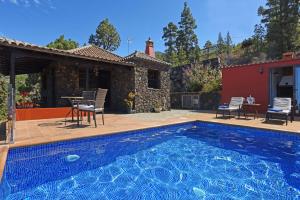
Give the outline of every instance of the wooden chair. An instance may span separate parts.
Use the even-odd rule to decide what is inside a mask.
[[[99,88],[97,91],[96,98],[93,100],[85,100],[85,102],[89,102],[89,104],[85,103],[86,104],[79,104],[79,112],[87,112],[88,114],[88,116],[90,116],[90,112],[94,113],[93,114],[93,119],[95,123],[95,127],[97,127],[96,114],[97,112],[101,112],[102,114],[102,122],[104,126],[104,105],[107,92],[107,89],[103,89]]]

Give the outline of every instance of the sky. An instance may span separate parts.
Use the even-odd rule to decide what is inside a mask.
[[[0,36],[3,36],[40,45],[45,45],[54,40],[63,34],[66,38],[70,38],[78,42],[81,46],[88,41],[90,34],[94,33],[96,28],[103,19],[108,18],[111,23],[115,26],[119,33],[121,38],[121,44],[116,53],[124,57],[135,50],[144,51],[145,47],[145,42],[150,36],[154,43],[156,51],[164,51],[164,41],[162,40],[163,28],[170,22],[178,23],[180,19],[180,15],[183,8],[184,0],[0,0]],[[254,25],[260,22],[260,18],[257,14],[258,7],[265,4],[267,0],[186,0],[196,21],[197,25],[196,33],[198,37],[200,48],[208,40],[216,42],[219,31],[224,37],[229,30],[234,43],[239,42],[253,34]],[[128,50],[128,39],[131,41]]]

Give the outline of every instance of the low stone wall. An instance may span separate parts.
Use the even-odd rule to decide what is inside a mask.
[[[216,109],[220,102],[221,96],[220,92],[208,92],[210,93],[202,92],[178,92],[174,93],[171,93],[171,108],[176,109],[183,109],[182,106],[182,96],[185,95],[199,95],[199,106],[193,108],[196,109],[208,110],[212,110]]]

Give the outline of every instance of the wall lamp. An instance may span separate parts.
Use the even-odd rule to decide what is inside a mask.
[[[259,68],[259,73],[262,74],[263,74],[264,70],[264,69],[261,65]]]

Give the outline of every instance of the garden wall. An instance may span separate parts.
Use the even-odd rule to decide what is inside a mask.
[[[212,110],[216,109],[219,104],[221,99],[221,95],[220,92],[174,92],[176,93],[171,93],[171,108],[176,109],[184,109],[182,106],[182,96],[185,95],[199,95],[199,105],[197,106],[193,106],[192,109],[201,110]]]

